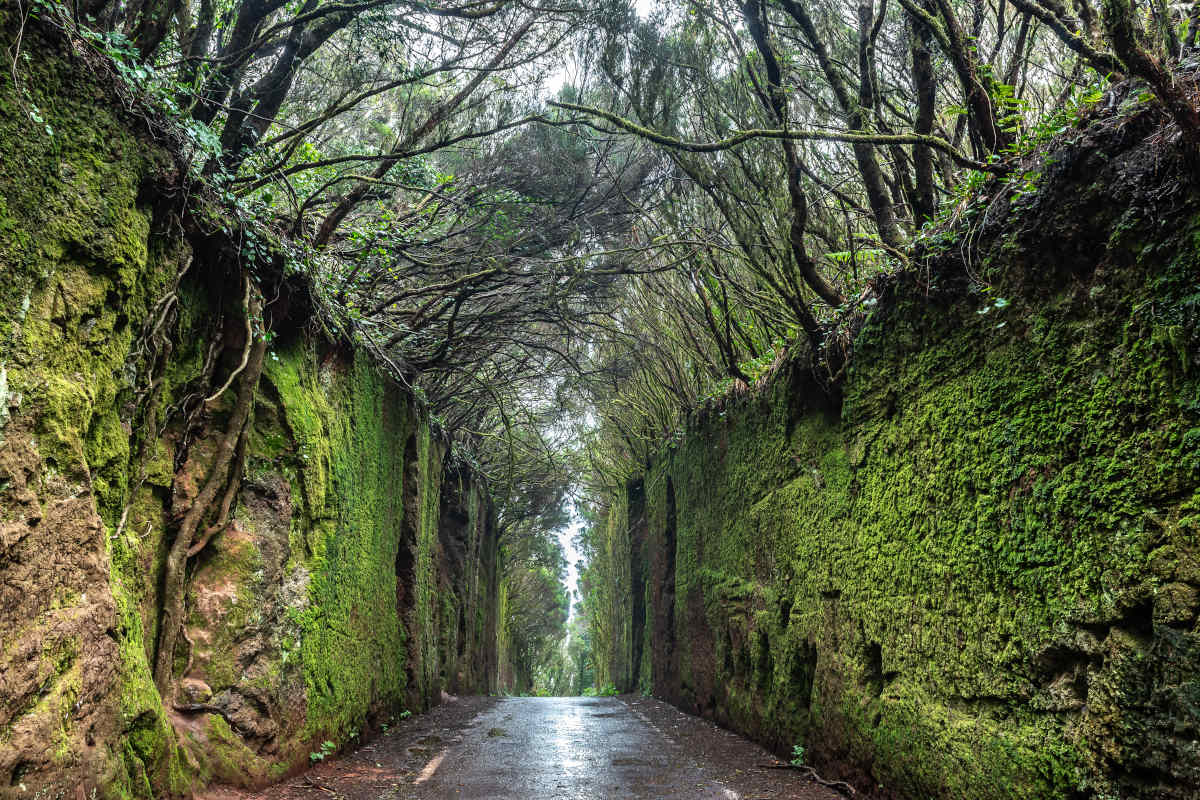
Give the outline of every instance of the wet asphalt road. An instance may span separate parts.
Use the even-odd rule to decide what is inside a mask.
[[[768,798],[798,798],[808,800],[840,800],[840,796],[788,773],[761,768],[774,758],[747,740],[671,709],[654,699],[631,702],[614,698],[570,698],[506,698],[476,717],[461,739],[433,759],[417,776],[404,796],[422,800],[461,798],[465,800],[528,800],[532,798],[698,800],[764,800]],[[638,708],[654,713],[656,724]],[[686,737],[681,729],[691,729],[692,735]]]
[[[576,798],[586,800],[605,798],[716,798],[732,800],[740,795],[718,783],[673,743],[614,698],[508,698],[480,716],[462,742],[435,758],[415,780],[413,797],[478,799],[489,798]]]
[[[842,800],[840,795],[781,765],[756,744],[652,698],[628,696],[620,698],[451,698],[429,712],[403,721],[363,747],[326,760],[307,771],[257,793],[217,786],[200,795],[198,800],[538,800],[548,798],[578,800]]]

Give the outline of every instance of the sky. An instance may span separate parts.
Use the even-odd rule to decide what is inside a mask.
[[[577,563],[580,558],[580,554],[573,544],[582,527],[584,521],[573,513],[569,526],[559,530],[558,537],[568,564],[568,570],[566,583],[571,603],[568,620],[573,619],[576,612],[576,593],[578,589],[578,574]]]

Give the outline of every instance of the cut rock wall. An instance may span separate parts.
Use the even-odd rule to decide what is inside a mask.
[[[750,393],[707,406],[691,418],[686,435],[610,506],[606,538],[619,588],[608,627],[615,631],[605,667],[623,690],[640,686],[688,711],[752,735],[786,756],[801,743],[810,762],[884,798],[1195,798],[1200,790],[1200,228],[1195,188],[1153,111],[1096,121],[1024,168],[1036,191],[1022,194],[995,184],[965,210],[962,227],[927,238],[922,268],[878,285],[877,304],[854,338],[851,365],[837,397],[828,396],[805,363],[791,362]],[[644,584],[629,580],[629,562],[646,564]],[[639,663],[631,665],[637,631],[646,631]]]
[[[304,767],[323,741],[352,745],[403,710],[418,712],[439,701],[443,691],[484,692],[495,689],[498,552],[495,520],[486,486],[454,462],[411,396],[381,374],[363,353],[308,330],[299,300],[288,309],[288,286],[266,309],[275,332],[242,447],[243,477],[229,522],[190,563],[184,627],[166,697],[155,688],[151,669],[161,605],[163,567],[176,514],[199,489],[234,401],[229,390],[185,423],[177,410],[195,385],[220,310],[236,302],[217,263],[229,253],[180,226],[173,162],[142,121],[125,112],[71,46],[28,24],[18,69],[0,74],[0,447],[0,797],[180,797],[217,780],[255,786]],[[172,293],[178,302],[168,349],[148,338]],[[0,9],[4,45],[14,46],[15,13]],[[138,428],[152,410],[153,431]],[[46,121],[33,126],[31,107]]]

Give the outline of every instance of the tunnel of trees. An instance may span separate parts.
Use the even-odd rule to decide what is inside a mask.
[[[282,285],[303,285],[311,307],[306,324],[361,347],[428,412],[458,461],[485,477],[494,500],[507,590],[501,624],[513,692],[576,693],[617,682],[609,672],[613,595],[646,577],[604,550],[603,527],[615,495],[638,481],[659,452],[679,439],[689,413],[710,400],[743,392],[791,358],[808,364],[808,382],[837,402],[858,331],[890,275],[927,275],[928,254],[946,230],[972,224],[978,196],[1033,192],[1027,159],[1114,101],[1111,87],[1133,85],[1161,117],[1169,139],[1200,160],[1200,114],[1195,100],[1200,4],[1131,0],[691,0],[681,2],[472,0],[18,0],[6,23],[18,30],[5,64],[29,135],[58,136],[21,86],[33,28],[49,30],[176,155],[175,200],[201,196],[220,212],[192,215],[198,238],[220,235],[237,246],[225,266],[231,299],[211,322],[209,385],[235,400],[221,433],[218,466],[176,525],[167,563],[153,677],[160,689],[170,682],[190,566],[228,520],[251,429],[249,406],[273,338],[271,308]],[[566,583],[572,548],[580,561],[574,614]],[[164,321],[181,313],[173,299],[156,310]],[[987,281],[975,275],[970,289],[987,294]],[[560,539],[575,518],[573,548]]]

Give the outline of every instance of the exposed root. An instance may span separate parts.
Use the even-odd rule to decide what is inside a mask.
[[[207,527],[200,539],[187,550],[187,558],[193,557],[202,551],[216,534],[228,526],[232,506],[241,487],[241,478],[245,458],[246,438],[246,428],[244,428],[238,442],[237,453],[234,465],[230,472],[229,478],[216,521]]]
[[[812,767],[802,766],[796,768],[812,780],[820,785],[834,790],[847,797],[854,797],[857,791],[849,784],[843,781],[832,780],[834,781],[823,779]]]
[[[799,772],[817,784],[834,790],[846,797],[855,797],[857,792],[848,782],[824,779],[811,767],[804,765],[798,765],[783,763],[775,763],[773,764],[757,764],[759,768],[770,769],[791,770]]]
[[[154,681],[162,696],[167,699],[173,676],[174,651],[183,625],[188,558],[198,552],[225,523],[237,493],[244,456],[243,439],[250,420],[254,396],[262,371],[266,348],[266,338],[250,336],[239,372],[241,377],[237,398],[226,428],[215,451],[211,467],[203,486],[181,519],[164,563],[164,577],[159,634],[154,665]],[[256,292],[249,292],[245,309],[248,330],[253,330],[249,321],[261,313],[261,301]],[[218,494],[223,488],[224,492],[217,514],[216,522],[196,539],[201,525],[213,510]]]
[[[254,340],[252,324],[252,316],[250,307],[251,293],[251,285],[248,275],[245,279],[245,287],[243,303],[245,314],[246,340],[239,366],[233,370],[224,385],[213,394],[204,400],[205,405],[211,403],[220,397],[232,384],[235,379],[246,369]]]
[[[184,640],[188,646],[188,655],[186,664],[181,674],[185,676],[190,673],[194,662],[194,655],[195,645],[193,641],[187,633],[186,624],[180,628],[180,635]]]
[[[113,535],[114,540],[119,538],[124,532],[134,500],[147,478],[147,463],[146,452],[151,443],[157,441],[161,434],[157,429],[157,405],[160,398],[164,371],[173,351],[173,343],[166,330],[178,305],[178,287],[193,263],[193,254],[189,251],[185,256],[169,291],[153,305],[149,318],[154,321],[148,325],[140,339],[136,358],[149,360],[146,389],[136,391],[134,409],[143,408],[146,416],[142,428],[146,432],[138,446],[133,463],[138,465],[137,478],[132,485]]]

